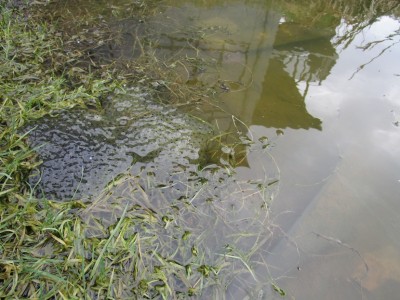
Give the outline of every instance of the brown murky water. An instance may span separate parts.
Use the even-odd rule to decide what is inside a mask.
[[[283,1],[278,6],[266,1],[162,1],[158,13],[149,19],[146,25],[153,30],[159,57],[185,56],[206,59],[213,63],[184,78],[188,84],[208,87],[214,91],[215,99],[192,109],[224,132],[236,132],[239,124],[245,124],[245,134],[261,148],[269,141],[269,152],[248,151],[245,162],[236,168],[238,178],[248,179],[279,176],[279,188],[271,207],[275,229],[273,241],[260,252],[269,265],[269,270],[255,268],[258,280],[273,281],[286,292],[286,299],[396,299],[400,293],[400,62],[400,16],[393,11],[368,17],[368,11],[357,7],[351,15],[351,4],[342,8],[321,2],[316,5]],[[281,299],[277,292],[260,289],[258,295],[260,299]],[[236,290],[228,292],[228,298],[241,299],[247,296]]]

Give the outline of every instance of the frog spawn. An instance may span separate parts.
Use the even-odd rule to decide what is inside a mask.
[[[209,125],[193,117],[179,113],[175,109],[151,101],[146,94],[126,94],[110,99],[102,113],[88,111],[81,109],[75,109],[60,112],[55,116],[46,116],[29,126],[29,144],[37,150],[39,159],[43,161],[38,174],[32,174],[30,182],[47,198],[60,200],[81,199],[89,199],[99,195],[104,188],[120,174],[128,172],[134,175],[146,175],[146,170],[157,177],[157,181],[166,182],[171,174],[198,170],[197,166],[200,161],[200,152],[205,148],[213,130]]]

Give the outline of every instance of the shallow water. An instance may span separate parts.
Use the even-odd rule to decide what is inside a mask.
[[[158,58],[190,57],[212,62],[196,70],[182,70],[182,77],[189,85],[210,88],[216,98],[188,109],[191,113],[200,115],[222,132],[240,132],[254,142],[246,157],[236,169],[236,179],[245,181],[279,178],[279,188],[273,196],[272,206],[273,238],[256,253],[258,261],[267,261],[269,267],[254,265],[255,275],[262,284],[254,285],[253,295],[241,284],[231,284],[226,295],[229,300],[256,296],[260,299],[282,299],[271,287],[272,282],[284,290],[288,299],[395,299],[400,292],[400,239],[398,234],[400,227],[400,88],[400,31],[399,11],[396,15],[389,12],[370,19],[367,10],[356,7],[350,16],[351,5],[333,7],[321,1],[317,6],[282,1],[279,5],[264,1],[169,1],[161,2],[157,12],[146,20],[145,24],[157,44]],[[95,14],[105,15],[121,26],[115,26],[127,34],[132,30],[124,15],[123,22],[117,23],[118,13],[113,15],[98,4]],[[130,52],[110,49],[111,56]],[[121,47],[133,47],[128,39]],[[114,5],[121,4],[129,8],[128,3],[113,1]],[[253,283],[245,277],[241,282]],[[266,145],[269,151],[261,151]],[[242,218],[239,212],[234,218]]]
[[[202,6],[189,4],[167,9],[163,17],[170,16],[181,28],[188,24],[197,28],[220,28],[221,32],[210,35],[199,41],[198,47],[215,60],[217,66],[200,75],[196,80],[219,87],[218,104],[227,114],[219,113],[204,107],[204,114],[226,131],[235,128],[228,115],[234,115],[248,125],[248,135],[255,140],[266,135],[272,144],[271,153],[280,170],[280,190],[272,206],[274,221],[286,234],[275,234],[276,242],[264,251],[271,268],[269,274],[259,269],[258,276],[272,278],[292,299],[395,299],[400,291],[400,240],[398,235],[400,206],[400,132],[398,123],[400,110],[400,62],[400,22],[398,17],[388,15],[379,17],[369,25],[362,26],[363,18],[350,25],[344,17],[331,17],[328,24],[312,23],[303,15],[290,16],[295,12],[270,6],[261,1],[221,2]],[[264,157],[249,152],[247,158],[248,165],[237,169],[240,177],[247,178],[255,176]],[[273,293],[268,298],[281,297]]]
[[[273,280],[287,293],[289,299],[395,299],[400,291],[400,239],[398,235],[400,206],[400,131],[399,127],[400,109],[400,20],[389,13],[372,20],[370,25],[365,17],[355,13],[352,25],[347,15],[333,14],[328,4],[312,21],[299,6],[282,4],[280,8],[261,1],[207,2],[203,4],[187,1],[183,4],[173,4],[161,14],[158,20],[173,20],[176,32],[166,31],[160,44],[163,55],[174,55],[175,32],[182,34],[183,28],[202,33],[195,46],[201,50],[201,54],[214,60],[215,68],[210,67],[196,77],[197,81],[215,88],[218,94],[216,107],[204,105],[208,118],[225,131],[236,131],[231,114],[247,124],[249,138],[255,141],[267,137],[271,144],[270,152],[279,167],[280,180],[279,193],[275,196],[272,208],[275,223],[281,230],[276,230],[275,241],[265,249],[265,256],[270,265],[268,274],[261,268],[256,275]],[[240,178],[262,177],[260,165],[271,157],[249,151],[244,165],[236,169]],[[264,289],[264,296],[269,299],[280,296]]]
[[[157,254],[182,266],[189,266],[197,269],[199,265],[221,266],[218,281],[210,276],[210,280],[191,278],[183,283],[179,277],[168,278],[168,283],[174,291],[187,293],[187,289],[200,280],[204,280],[207,287],[201,295],[206,298],[225,294],[225,287],[240,279],[244,268],[237,260],[237,254],[251,252],[258,243],[267,244],[269,234],[268,211],[269,194],[273,190],[263,191],[258,186],[270,183],[268,178],[240,179],[231,175],[233,169],[208,163],[206,152],[208,142],[213,136],[212,126],[197,118],[183,113],[171,107],[155,102],[151,95],[134,89],[119,95],[110,96],[102,111],[93,111],[81,109],[54,112],[29,125],[29,143],[35,149],[42,163],[37,171],[31,175],[30,183],[35,189],[37,196],[60,201],[81,200],[87,205],[78,214],[85,224],[84,233],[87,238],[108,238],[110,228],[125,214],[127,218],[143,218],[149,211],[154,221],[140,222],[132,230],[152,239],[151,251],[157,250]],[[142,263],[149,268],[160,263],[150,254],[150,259]],[[124,284],[131,286],[135,284],[127,272]],[[123,291],[128,298],[135,297],[130,288]],[[193,253],[194,246],[202,255],[197,259]],[[254,145],[253,152],[264,153]],[[186,242],[181,240],[183,235],[189,236]],[[243,283],[237,282],[236,286],[245,287]]]

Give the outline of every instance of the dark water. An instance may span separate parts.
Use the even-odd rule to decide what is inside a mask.
[[[239,123],[241,132],[255,143],[247,152],[246,158],[236,168],[236,180],[258,180],[279,178],[279,186],[272,196],[272,239],[255,254],[256,261],[268,262],[268,268],[263,264],[254,264],[254,274],[258,282],[251,293],[234,285],[228,288],[227,299],[253,299],[282,299],[271,287],[272,281],[286,292],[285,299],[396,299],[400,293],[400,138],[400,11],[392,11],[386,6],[370,7],[348,3],[319,1],[314,3],[285,1],[278,3],[262,1],[162,1],[157,10],[144,22],[152,37],[157,43],[157,54],[160,59],[185,56],[212,62],[198,70],[190,70],[182,76],[190,85],[213,90],[215,98],[195,107],[190,112],[199,115],[223,132],[237,132]],[[79,6],[70,6],[70,10],[87,11],[113,21],[126,38],[140,22],[118,14],[129,14],[130,3],[122,1],[113,1],[113,5],[125,8],[111,10],[106,7],[112,4],[89,1]],[[134,45],[134,39],[125,38],[118,46],[107,48],[107,58],[125,56]],[[238,212],[233,218],[242,218]],[[263,150],[267,142],[269,151]]]

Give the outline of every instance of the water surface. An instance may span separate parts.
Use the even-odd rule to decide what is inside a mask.
[[[270,152],[279,169],[280,180],[279,193],[275,196],[272,208],[275,224],[281,229],[276,231],[277,240],[264,250],[265,256],[270,265],[270,274],[260,268],[258,275],[269,280],[273,277],[292,299],[395,299],[400,291],[400,240],[398,236],[400,205],[400,133],[399,124],[400,102],[400,24],[398,16],[389,13],[369,19],[362,9],[352,17],[325,4],[313,19],[303,11],[301,5],[284,4],[279,7],[260,1],[208,2],[202,3],[187,1],[172,4],[156,19],[169,29],[174,25],[175,31],[167,30],[161,34],[160,48],[164,55],[172,55],[182,47],[192,54],[191,45],[195,44],[201,55],[212,59],[216,63],[192,79],[214,88],[218,96],[215,104],[203,107],[208,119],[225,131],[236,131],[232,115],[247,125],[247,136],[257,143],[267,137],[271,144]],[[237,168],[238,176],[245,178],[262,177],[262,163],[271,173],[270,157],[249,151],[244,165]],[[187,33],[188,29],[202,36],[197,39]]]
[[[239,132],[254,143],[243,160],[238,161],[236,178],[242,180],[279,178],[279,186],[272,199],[273,238],[255,254],[259,261],[266,261],[269,265],[253,264],[258,284],[230,285],[226,295],[228,299],[240,299],[252,294],[250,288],[261,299],[281,299],[280,295],[270,287],[272,283],[283,289],[288,299],[395,299],[400,292],[400,218],[400,60],[400,12],[377,6],[372,14],[370,9],[350,3],[320,1],[315,3],[283,1],[279,4],[267,1],[170,1],[162,2],[145,22],[148,38],[153,39],[157,57],[170,63],[183,57],[206,62],[197,68],[181,70],[181,80],[188,85],[211,91],[214,96],[206,98],[201,104],[185,108],[191,113],[199,115],[223,132]],[[96,8],[93,15],[102,15],[112,20],[123,36],[132,36],[132,24],[144,24],[112,13],[99,4],[89,3]],[[116,48],[108,48],[107,55],[118,58],[131,52],[134,42],[128,38]],[[113,5],[121,5],[129,12],[129,4],[122,1],[113,1]]]

